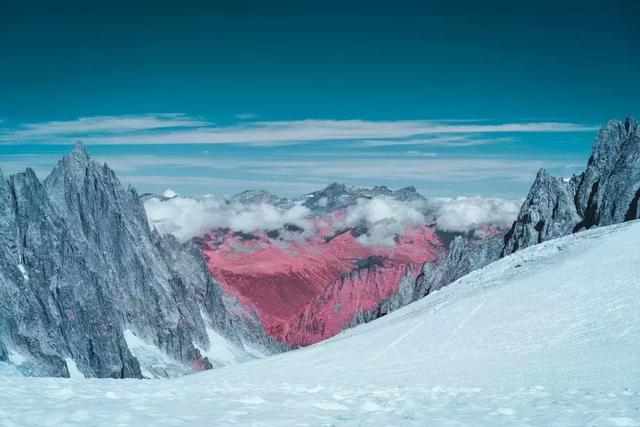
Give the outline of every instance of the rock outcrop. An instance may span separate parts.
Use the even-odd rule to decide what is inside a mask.
[[[449,246],[449,250],[435,263],[424,263],[422,272],[416,279],[411,301],[417,300],[451,283],[470,272],[483,267],[500,258],[503,247],[503,236],[498,236],[479,241],[471,240],[462,236],[456,236]]]
[[[113,377],[170,376],[220,365],[219,361],[209,359],[205,353],[212,354],[211,331],[223,336],[241,355],[244,340],[266,352],[280,349],[279,345],[260,331],[258,325],[229,313],[218,284],[209,276],[202,254],[191,244],[181,244],[171,236],[161,236],[149,227],[145,211],[135,190],[123,188],[112,170],[91,160],[82,144],[77,144],[75,150],[61,160],[44,182],[39,181],[31,168],[6,179],[0,175],[0,309],[0,351],[6,361],[14,353],[14,363],[21,373],[29,375],[68,376],[77,370],[86,377]]]
[[[384,186],[375,186],[371,188],[364,188],[349,186],[337,183],[333,183],[322,189],[308,194],[301,200],[302,205],[310,209],[313,214],[317,216],[322,216],[340,209],[345,209],[356,204],[359,199],[371,199],[375,197],[386,196],[401,201],[405,201],[424,200],[424,197],[418,193],[414,187],[406,187],[394,191]]]
[[[541,169],[538,173],[527,197],[522,205],[517,219],[506,237],[503,253],[508,254],[531,245],[566,235],[572,232],[575,226],[581,219],[576,209],[575,202],[575,194],[578,187],[579,177],[573,177],[569,180],[554,177],[549,175],[546,170]]]
[[[606,123],[600,131],[594,144],[592,154],[583,173],[566,181],[549,176],[543,169],[539,172],[514,224],[506,238],[503,255],[507,255],[525,247],[574,232],[598,226],[603,226],[640,218],[640,127],[637,121],[628,117],[625,122],[612,120]]]
[[[627,118],[624,122],[612,120],[606,123],[599,132],[585,171],[581,174],[568,179],[557,178],[550,175],[543,168],[539,171],[515,221],[503,240],[496,237],[475,244],[460,236],[452,242],[446,255],[435,264],[426,263],[423,267],[423,272],[416,280],[413,300],[421,298],[429,293],[449,284],[471,271],[481,268],[503,256],[511,254],[526,247],[596,226],[604,226],[640,218],[640,125],[633,118]]]

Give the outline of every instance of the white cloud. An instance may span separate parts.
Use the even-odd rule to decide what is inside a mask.
[[[162,233],[171,233],[181,240],[185,241],[215,229],[226,228],[236,231],[249,233],[259,230],[274,230],[281,229],[287,224],[293,224],[303,229],[309,229],[311,224],[308,218],[310,213],[307,208],[297,205],[287,208],[281,208],[265,203],[254,205],[245,205],[215,197],[206,197],[198,199],[179,197],[175,197],[164,201],[154,198],[147,200],[144,204],[150,222]]]
[[[233,115],[235,118],[241,120],[251,120],[255,119],[259,117],[257,114],[249,113],[241,113]]]
[[[429,203],[435,211],[435,217],[438,229],[442,231],[466,233],[477,229],[483,226],[492,225],[502,229],[508,228],[516,218],[520,207],[521,201],[508,200],[495,198],[471,197],[461,197],[457,198],[440,198],[430,199]]]
[[[148,199],[144,205],[151,224],[163,233],[171,233],[183,241],[202,235],[209,231],[223,228],[249,233],[261,230],[282,230],[286,224],[296,225],[305,231],[304,236],[315,231],[315,227],[310,210],[298,204],[285,208],[277,207],[266,203],[258,204],[242,204],[211,196],[198,199],[186,198],[177,196],[165,201],[155,198]],[[420,209],[420,205],[409,202],[401,202],[388,197],[381,197],[372,199],[359,199],[355,205],[348,208],[343,218],[330,224],[334,231],[361,226],[366,227],[366,234],[357,237],[362,244],[391,246],[395,244],[394,237],[403,233],[406,226],[425,224],[426,220]]]
[[[385,179],[442,182],[472,182],[492,178],[530,183],[540,167],[551,168],[570,168],[575,166],[564,161],[520,160],[503,157],[451,158],[413,157],[400,159],[398,157],[380,158],[316,160],[279,161],[240,161],[254,172],[283,176],[308,177],[325,177],[329,179],[378,179],[383,170]]]
[[[114,116],[99,116],[87,117],[66,121],[52,121],[37,123],[24,124],[13,130],[6,130],[0,140],[28,140],[52,138],[58,138],[62,136],[80,137],[98,134],[113,134],[132,133],[152,130],[176,128],[208,126],[210,123],[202,120],[189,117],[183,114],[175,113],[165,114],[130,115]]]
[[[359,199],[355,205],[348,208],[342,226],[352,227],[363,225],[367,228],[366,234],[361,235],[357,238],[362,244],[391,246],[395,245],[394,238],[404,232],[405,226],[420,225],[426,223],[426,218],[414,203],[398,201],[389,197],[382,196],[371,199]]]
[[[510,137],[498,137],[492,138],[480,137],[469,134],[454,134],[450,135],[436,135],[429,137],[405,139],[382,139],[366,140],[353,144],[357,146],[370,147],[401,146],[416,146],[447,147],[464,147],[496,144],[501,143],[512,142],[514,139]]]
[[[516,216],[520,205],[518,201],[479,197],[441,198],[402,202],[386,196],[381,196],[371,199],[359,199],[336,219],[325,218],[323,224],[331,227],[334,232],[348,228],[362,227],[364,233],[358,236],[359,242],[366,245],[385,246],[395,246],[395,237],[403,234],[406,227],[420,226],[435,220],[437,230],[461,233],[474,232],[485,226],[492,225],[502,229],[508,228]],[[279,207],[268,204],[243,204],[212,196],[195,199],[177,196],[167,200],[153,198],[146,201],[145,206],[150,222],[162,233],[171,233],[183,241],[202,235],[209,231],[224,228],[241,232],[250,233],[261,230],[284,230],[285,225],[292,224],[303,229],[303,234],[296,234],[296,238],[308,236],[317,231],[310,209],[298,204],[287,207]]]
[[[3,129],[0,141],[18,142],[23,141],[36,141],[52,143],[68,142],[74,138],[81,138],[86,144],[216,144],[221,143],[260,144],[275,145],[315,141],[368,139],[375,140],[388,140],[435,135],[444,135],[450,139],[447,135],[464,134],[535,132],[572,132],[591,131],[597,128],[572,123],[550,122],[534,122],[491,124],[487,123],[416,120],[378,121],[356,120],[322,120],[314,119],[287,121],[251,121],[229,126],[219,126],[180,113],[143,115],[87,117],[69,121],[53,121],[41,123],[24,124],[14,129]]]

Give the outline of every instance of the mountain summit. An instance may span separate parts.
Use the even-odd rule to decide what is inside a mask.
[[[602,127],[594,143],[592,152],[585,172],[568,180],[551,177],[544,169],[539,172],[521,209],[517,219],[507,237],[503,253],[508,255],[519,249],[576,231],[640,218],[640,127],[637,121],[628,117],[624,122],[611,120]]]
[[[262,332],[260,325],[231,314],[224,301],[218,284],[208,274],[202,254],[191,244],[181,244],[172,236],[161,236],[149,227],[145,211],[134,188],[124,189],[114,173],[107,165],[92,161],[82,143],[77,143],[73,151],[61,160],[44,182],[40,182],[31,169],[0,181],[0,236],[4,237],[0,251],[0,360],[11,362],[12,369],[25,375],[109,377],[171,376],[251,358],[243,343],[250,343],[252,353],[276,351],[282,348]]]

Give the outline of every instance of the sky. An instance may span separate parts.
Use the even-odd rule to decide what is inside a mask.
[[[183,194],[231,194],[247,189],[265,189],[287,196],[309,192],[335,181],[363,186],[384,185],[394,188],[412,185],[427,196],[473,195],[522,198],[540,166],[558,175],[567,176],[584,169],[597,129],[608,120],[640,115],[640,54],[640,5],[633,1],[534,1],[317,1],[263,2],[258,1],[208,2],[44,2],[4,0],[0,17],[0,166],[6,175],[31,166],[42,179],[79,138],[94,158],[109,163],[124,183],[131,183],[141,192],[160,192],[170,188]]]

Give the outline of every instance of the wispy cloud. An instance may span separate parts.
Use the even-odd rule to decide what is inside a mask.
[[[525,160],[518,160],[506,158],[454,158],[442,159],[434,158],[404,159],[391,158],[385,159],[314,161],[310,160],[286,161],[250,161],[242,162],[244,168],[248,168],[252,171],[284,177],[318,177],[331,178],[335,177],[365,179],[375,180],[383,170],[385,179],[406,180],[410,181],[425,180],[433,182],[472,182],[480,180],[499,178],[512,181],[525,182],[530,182],[541,167],[557,169],[562,168],[569,168],[573,166],[561,161]]]
[[[241,120],[250,120],[257,119],[259,116],[257,114],[249,113],[239,113],[234,115],[235,118]]]
[[[66,121],[50,121],[38,123],[22,124],[13,129],[4,129],[0,136],[0,140],[27,140],[51,138],[58,138],[67,136],[72,137],[87,135],[104,134],[108,135],[141,132],[162,129],[183,128],[208,126],[212,124],[206,121],[189,117],[183,114],[175,113],[165,114],[128,115],[116,116],[99,116],[87,117]]]
[[[408,146],[416,146],[418,145],[436,147],[464,147],[513,142],[514,138],[506,136],[489,138],[480,136],[473,134],[450,134],[448,135],[433,135],[428,137],[405,139],[381,139],[365,140],[354,143],[354,145],[364,147]]]
[[[572,171],[584,166],[579,159],[569,162],[564,160],[520,159],[498,156],[442,158],[426,156],[368,156],[355,159],[334,157],[317,159],[302,158],[297,156],[291,159],[267,160],[211,156],[196,157],[136,155],[125,156],[97,156],[96,160],[106,162],[118,172],[130,175],[148,170],[162,170],[168,173],[173,168],[187,174],[196,167],[209,177],[215,176],[227,177],[231,174],[246,175],[248,171],[263,177],[270,177],[279,182],[293,182],[292,178],[321,182],[344,179],[359,179],[375,181],[379,179],[381,171],[384,171],[384,178],[394,180],[445,182],[470,182],[489,179],[500,179],[519,182],[530,182],[540,168]],[[261,182],[254,181],[252,188]]]
[[[495,124],[483,122],[472,122],[413,120],[379,121],[355,120],[319,120],[315,119],[288,121],[243,121],[234,125],[218,126],[207,121],[180,114],[149,114],[136,116],[101,116],[80,118],[75,120],[24,124],[11,128],[0,128],[0,141],[12,143],[28,142],[51,143],[68,143],[78,137],[88,144],[252,144],[274,145],[333,140],[364,140],[368,145],[395,144],[413,145],[420,144],[471,144],[489,143],[490,139],[478,137],[474,140],[470,135],[510,133],[569,132],[594,131],[595,127],[572,123],[554,122],[532,122]]]

